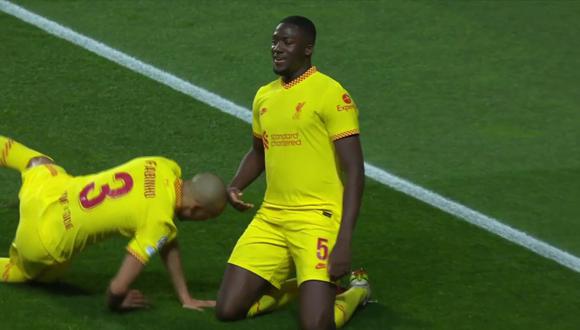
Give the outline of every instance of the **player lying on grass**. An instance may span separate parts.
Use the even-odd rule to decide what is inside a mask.
[[[149,157],[137,158],[115,168],[92,175],[74,177],[68,174],[50,158],[6,137],[0,136],[0,167],[8,167],[21,171],[22,185],[19,193],[20,205],[20,218],[16,234],[10,249],[9,258],[0,258],[0,272],[3,282],[16,283],[31,281],[49,283],[58,280],[70,264],[71,258],[90,245],[115,234],[131,237],[125,257],[117,274],[113,277],[107,290],[107,303],[110,310],[119,311],[148,307],[148,302],[142,293],[130,287],[153,254],[159,252],[168,271],[179,299],[183,307],[197,310],[214,306],[216,302],[193,299],[190,295],[182,268],[180,252],[176,237],[175,217],[184,220],[204,220],[218,216],[224,209],[227,203],[225,187],[220,178],[210,173],[197,174],[192,180],[182,181],[180,168],[174,161],[160,157]]]

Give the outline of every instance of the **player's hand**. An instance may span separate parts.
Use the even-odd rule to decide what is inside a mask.
[[[203,307],[204,308],[211,308],[215,307],[217,301],[213,300],[199,300],[192,298],[190,298],[188,299],[182,303],[182,307],[187,309],[191,309],[199,311],[204,311]]]
[[[131,289],[127,294],[119,307],[119,310],[124,311],[147,308],[151,306],[148,300],[140,291],[135,289]]]
[[[351,253],[350,249],[349,244],[342,244],[337,242],[334,248],[329,257],[328,266],[328,273],[331,281],[336,281],[346,275],[350,272],[351,264]]]
[[[250,203],[244,202],[241,198],[243,194],[238,188],[234,187],[228,187],[227,191],[228,193],[228,199],[230,203],[233,207],[239,211],[245,211],[254,207],[254,205]]]

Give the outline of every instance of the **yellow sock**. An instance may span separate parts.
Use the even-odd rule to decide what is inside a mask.
[[[25,170],[29,162],[32,158],[39,157],[48,157],[17,142],[12,139],[5,137],[0,135],[0,167],[7,167],[15,169],[21,172]]]
[[[359,287],[352,287],[346,291],[336,297],[335,304],[335,324],[337,328],[342,327],[351,317],[357,308],[364,300],[367,294],[367,289]]]
[[[255,303],[251,306],[248,312],[247,317],[252,317],[261,314],[270,312],[280,308],[285,305],[292,300],[298,295],[298,290],[297,283],[296,279],[292,279],[287,281],[281,286],[280,290],[276,290],[263,296]]]
[[[0,258],[0,268],[1,282],[8,283],[21,283],[27,280],[23,272],[14,264],[10,260],[10,258]]]

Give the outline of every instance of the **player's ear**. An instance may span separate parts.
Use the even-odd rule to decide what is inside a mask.
[[[312,55],[314,46],[312,43],[308,43],[305,48],[305,51],[304,52],[307,57],[310,57]]]

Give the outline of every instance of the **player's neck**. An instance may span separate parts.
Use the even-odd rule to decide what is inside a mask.
[[[286,84],[291,82],[296,79],[302,75],[312,67],[312,65],[310,61],[309,60],[306,64],[299,69],[292,73],[286,76],[282,76],[282,81]]]
[[[175,211],[174,211],[177,216],[178,220],[183,220],[187,218],[187,212],[190,205],[190,198],[191,192],[188,186],[188,182],[182,182],[179,187],[179,191],[176,194],[176,200]]]

